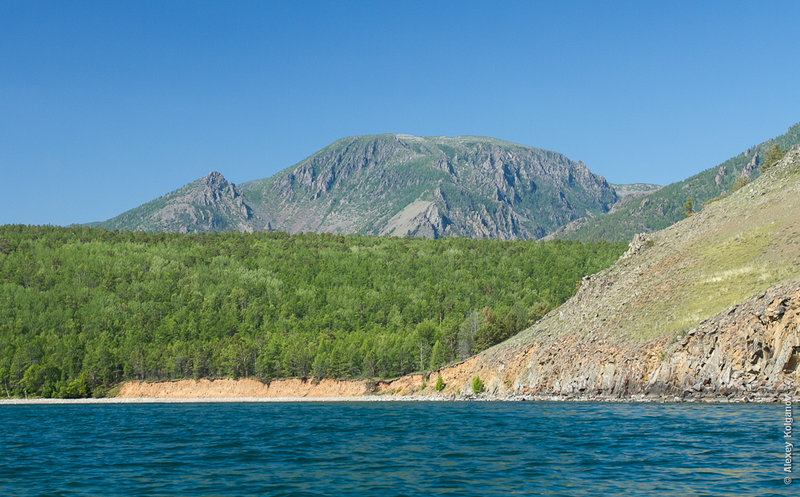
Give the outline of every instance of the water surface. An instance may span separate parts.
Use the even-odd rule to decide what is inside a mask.
[[[800,480],[787,487],[783,482],[783,405],[693,405],[679,404],[367,402],[341,403],[38,405],[0,406],[0,495],[183,495],[187,496],[236,495],[356,496],[501,495],[800,495]]]

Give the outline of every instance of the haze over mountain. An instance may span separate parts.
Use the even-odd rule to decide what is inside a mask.
[[[406,135],[385,134],[345,138],[334,143],[301,162],[271,177],[234,186],[215,173],[105,222],[101,226],[112,229],[162,231],[284,230],[291,233],[307,232],[357,233],[371,235],[419,236],[431,238],[447,236],[536,239],[542,237],[576,218],[605,214],[618,199],[614,189],[601,177],[592,173],[583,163],[573,161],[558,153],[484,137],[417,137]]]

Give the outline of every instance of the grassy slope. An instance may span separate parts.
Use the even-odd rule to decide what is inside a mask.
[[[786,133],[772,140],[767,141],[753,147],[749,155],[744,152],[715,167],[702,172],[685,180],[668,185],[646,196],[627,200],[624,206],[607,215],[591,219],[576,230],[557,233],[556,237],[564,239],[587,240],[630,240],[636,233],[651,232],[663,229],[684,218],[684,202],[691,197],[696,210],[700,208],[706,201],[730,190],[734,182],[751,159],[753,152],[763,153],[774,141],[787,149],[800,143],[800,122],[788,129]],[[721,177],[721,183],[717,186],[715,179],[721,168],[726,168],[727,174]],[[759,173],[756,169],[754,176]]]

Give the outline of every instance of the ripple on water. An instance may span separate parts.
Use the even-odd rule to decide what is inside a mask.
[[[0,406],[0,495],[332,495],[342,496],[493,495],[537,494],[546,495],[774,495],[787,491],[782,482],[780,427],[782,422],[782,405],[681,405],[526,403],[379,403],[72,405]]]

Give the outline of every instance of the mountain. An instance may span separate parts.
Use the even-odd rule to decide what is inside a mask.
[[[250,231],[266,228],[266,224],[254,214],[235,185],[229,182],[219,172],[211,172],[206,176],[152,201],[99,224],[102,228],[111,229],[141,231],[189,232]]]
[[[474,238],[527,239],[541,238],[562,225],[580,217],[600,215],[608,211],[618,198],[613,188],[601,177],[591,173],[583,163],[575,162],[560,154],[490,138],[472,137],[420,137],[387,134],[346,138],[334,143],[301,162],[271,177],[234,186],[216,172],[101,224],[108,229],[188,232],[238,230],[242,231],[281,230],[291,233],[305,232],[428,237],[458,236]]]
[[[766,149],[776,143],[786,148],[800,143],[800,122],[782,135],[757,145],[719,165],[679,182],[662,187],[649,184],[611,185],[580,162],[575,162],[558,153],[483,137],[422,137],[388,134],[351,137],[337,141],[299,163],[268,178],[233,185],[215,172],[182,188],[100,224],[108,229],[191,232],[236,230],[243,231],[282,230],[291,233],[306,232],[427,237],[432,238],[451,236],[478,238],[522,239],[629,240],[636,234],[661,230],[684,218],[686,200],[690,198],[696,211],[707,202],[729,192],[739,177],[757,178]]]
[[[793,391],[800,383],[800,248],[800,147],[795,147],[782,161],[745,187],[703,208],[700,212],[664,230],[634,237],[627,252],[611,267],[595,275],[584,278],[576,295],[527,330],[463,363],[440,371],[450,393],[471,392],[471,380],[478,374],[492,394],[525,395],[562,398],[585,398],[600,397],[668,399],[701,397],[775,400],[778,394]]]
[[[687,199],[692,199],[695,210],[699,209],[709,200],[730,191],[737,178],[741,176],[752,179],[759,175],[759,169],[766,149],[775,143],[787,149],[800,143],[800,122],[790,127],[785,134],[758,144],[719,165],[679,182],[668,185],[643,196],[628,196],[620,201],[609,214],[602,216],[587,216],[567,224],[552,234],[550,238],[581,240],[592,240],[629,241],[637,233],[647,233],[663,229],[684,218],[684,205]],[[618,188],[617,194],[623,196]]]
[[[334,143],[296,165],[270,178],[241,184],[243,194],[254,210],[269,221],[271,227],[293,233],[305,231],[427,237],[456,236],[476,238],[539,238],[577,217],[604,214],[617,199],[614,190],[602,177],[592,174],[583,163],[573,161],[560,154],[490,138],[474,137],[425,137],[385,134],[345,138]]]

